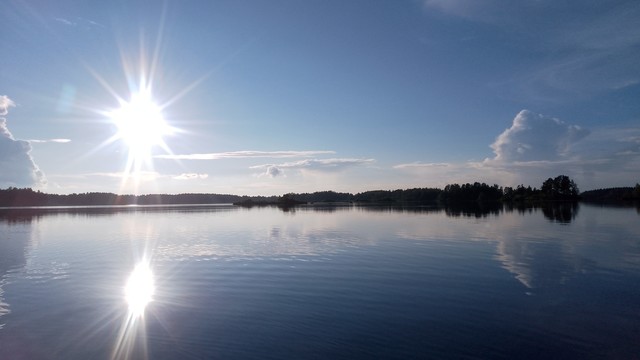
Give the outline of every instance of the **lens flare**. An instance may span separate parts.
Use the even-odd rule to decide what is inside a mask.
[[[143,262],[137,265],[129,277],[125,289],[125,294],[126,300],[129,306],[129,311],[136,316],[143,316],[146,307],[153,299],[155,288],[152,272],[148,264]]]
[[[160,108],[153,100],[148,92],[135,93],[129,102],[121,104],[121,107],[111,113],[111,117],[118,129],[117,136],[127,144],[133,156],[139,160],[149,156],[150,151],[153,146],[162,145],[164,136],[171,133],[171,129],[166,123],[164,119]]]

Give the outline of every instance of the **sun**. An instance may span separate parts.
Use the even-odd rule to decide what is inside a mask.
[[[154,170],[154,160],[160,153],[174,154],[166,139],[170,136],[178,136],[189,131],[169,125],[175,118],[167,119],[163,112],[196,88],[213,74],[213,69],[183,88],[179,87],[175,84],[157,83],[168,78],[159,72],[163,67],[161,62],[164,16],[163,14],[159,31],[151,43],[155,43],[155,48],[147,48],[148,39],[142,35],[137,51],[124,47],[120,49],[124,81],[109,79],[86,63],[86,68],[100,85],[115,99],[116,107],[98,108],[86,107],[100,116],[100,122],[106,123],[111,129],[110,136],[85,155],[86,157],[106,148],[113,154],[125,157],[125,163],[121,171],[111,172],[121,179],[119,193],[130,192],[150,192],[146,187],[159,185],[155,180],[165,177]],[[159,103],[152,95],[156,90],[163,95]],[[177,90],[175,93],[166,91],[168,89]],[[125,86],[128,91],[124,94]]]
[[[144,90],[140,92],[132,94],[131,98],[129,102],[121,102],[120,107],[109,114],[110,118],[117,128],[116,138],[121,140],[128,146],[130,162],[137,164],[149,160],[151,156],[152,149],[157,146],[166,147],[164,141],[164,137],[172,133],[172,130],[165,120],[160,106],[156,104],[148,90]]]

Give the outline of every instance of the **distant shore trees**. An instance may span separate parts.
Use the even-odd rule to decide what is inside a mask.
[[[636,184],[635,187],[621,187],[591,190],[581,193],[582,200],[593,202],[617,202],[640,201],[640,184]]]
[[[553,179],[549,178],[543,182],[541,190],[541,194],[545,199],[552,200],[573,200],[579,198],[579,190],[575,182],[565,175],[560,175]]]
[[[477,202],[496,202],[501,201],[504,194],[504,189],[495,184],[491,186],[487,184],[476,182],[472,184],[468,183],[460,185],[458,184],[452,184],[446,185],[439,198],[440,201],[446,203],[453,203],[474,201]]]
[[[496,184],[490,185],[484,183],[448,184],[443,189],[431,188],[416,188],[401,190],[379,190],[367,191],[355,194],[330,191],[323,191],[311,193],[289,193],[282,196],[242,196],[226,194],[196,194],[192,193],[180,194],[119,195],[111,193],[101,193],[95,192],[63,195],[59,194],[49,194],[27,188],[22,189],[13,187],[0,190],[0,207],[23,206],[93,206],[116,205],[161,205],[234,203],[249,206],[278,204],[293,205],[304,203],[388,203],[446,205],[469,203],[487,204],[492,203],[533,203],[583,200],[588,201],[619,201],[640,200],[640,184],[630,187],[591,190],[581,193],[576,183],[565,174],[544,181],[540,189],[522,185],[515,187],[502,187]]]

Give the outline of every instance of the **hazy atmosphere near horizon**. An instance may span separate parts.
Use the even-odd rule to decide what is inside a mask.
[[[566,173],[584,190],[633,185],[640,181],[640,2],[635,0],[589,1],[410,0],[144,1],[6,1],[0,2],[0,41],[4,50],[0,60],[0,187],[30,187],[54,194],[100,191],[119,193],[173,193],[200,192],[262,195],[329,190],[356,192],[377,189],[441,187],[449,183],[483,182],[505,186],[525,185],[538,186],[547,178]]]

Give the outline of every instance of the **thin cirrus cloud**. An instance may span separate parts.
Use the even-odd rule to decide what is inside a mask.
[[[44,186],[46,182],[44,174],[35,163],[31,155],[31,146],[28,141],[15,139],[7,126],[7,120],[3,117],[8,114],[9,108],[16,105],[9,97],[2,95],[0,99],[0,187],[7,187],[11,186],[22,187]]]
[[[370,164],[374,162],[374,159],[346,158],[333,158],[329,159],[306,159],[298,161],[278,164],[266,164],[251,166],[250,168],[264,171],[260,176],[267,176],[273,178],[284,175],[285,173],[285,169],[290,170],[310,171],[321,172],[334,172],[343,170],[349,168]]]
[[[414,162],[412,163],[400,164],[393,166],[393,168],[398,169],[410,169],[415,168],[419,169],[430,168],[442,168],[451,167],[451,164],[447,163],[430,163]]]
[[[208,153],[186,154],[172,154],[156,155],[155,158],[163,159],[184,160],[209,160],[232,159],[255,158],[284,158],[307,157],[328,154],[335,154],[335,151],[234,151],[230,152]]]
[[[102,177],[122,179],[126,177],[140,181],[154,181],[162,179],[185,180],[192,180],[207,179],[210,175],[201,173],[184,173],[175,175],[167,174],[161,174],[155,171],[141,171],[139,172],[130,173],[118,172],[104,172],[90,173],[83,175],[90,177]]]
[[[558,119],[523,110],[514,117],[511,126],[498,135],[490,147],[495,155],[480,161],[473,161],[458,163],[426,163],[416,162],[395,165],[393,168],[408,174],[425,177],[442,182],[466,182],[483,181],[509,186],[520,184],[536,185],[548,177],[565,174],[574,178],[587,189],[608,184],[607,186],[618,186],[635,183],[639,174],[640,162],[640,128],[606,129],[601,128],[588,130],[576,125],[566,123]],[[611,183],[611,171],[617,171],[615,180],[622,183]]]
[[[516,93],[530,100],[557,102],[570,98],[584,98],[606,91],[622,89],[640,83],[640,29],[637,25],[640,21],[640,1],[626,0],[615,2],[588,2],[579,1],[559,2],[550,0],[510,2],[495,0],[424,0],[425,8],[465,19],[471,22],[488,23],[506,34],[519,34],[527,39],[527,48],[541,56],[529,58],[527,68],[511,78],[498,79],[499,87],[504,86],[509,93]],[[581,8],[579,12],[574,11],[576,7]]]
[[[208,178],[208,174],[192,173],[185,173],[175,176],[171,177],[176,180],[195,180],[204,179]]]
[[[118,179],[127,178],[134,179],[140,181],[152,181],[166,176],[154,171],[139,171],[137,172],[128,173],[126,172],[103,172],[87,173],[82,176],[89,177],[95,177],[118,178]]]
[[[66,26],[73,27],[78,27],[84,30],[89,29],[95,27],[104,28],[105,26],[95,21],[79,17],[73,19],[57,17],[52,20],[57,22]]]
[[[34,139],[24,140],[32,143],[68,143],[72,141],[69,139],[59,138],[55,138],[53,139]]]

